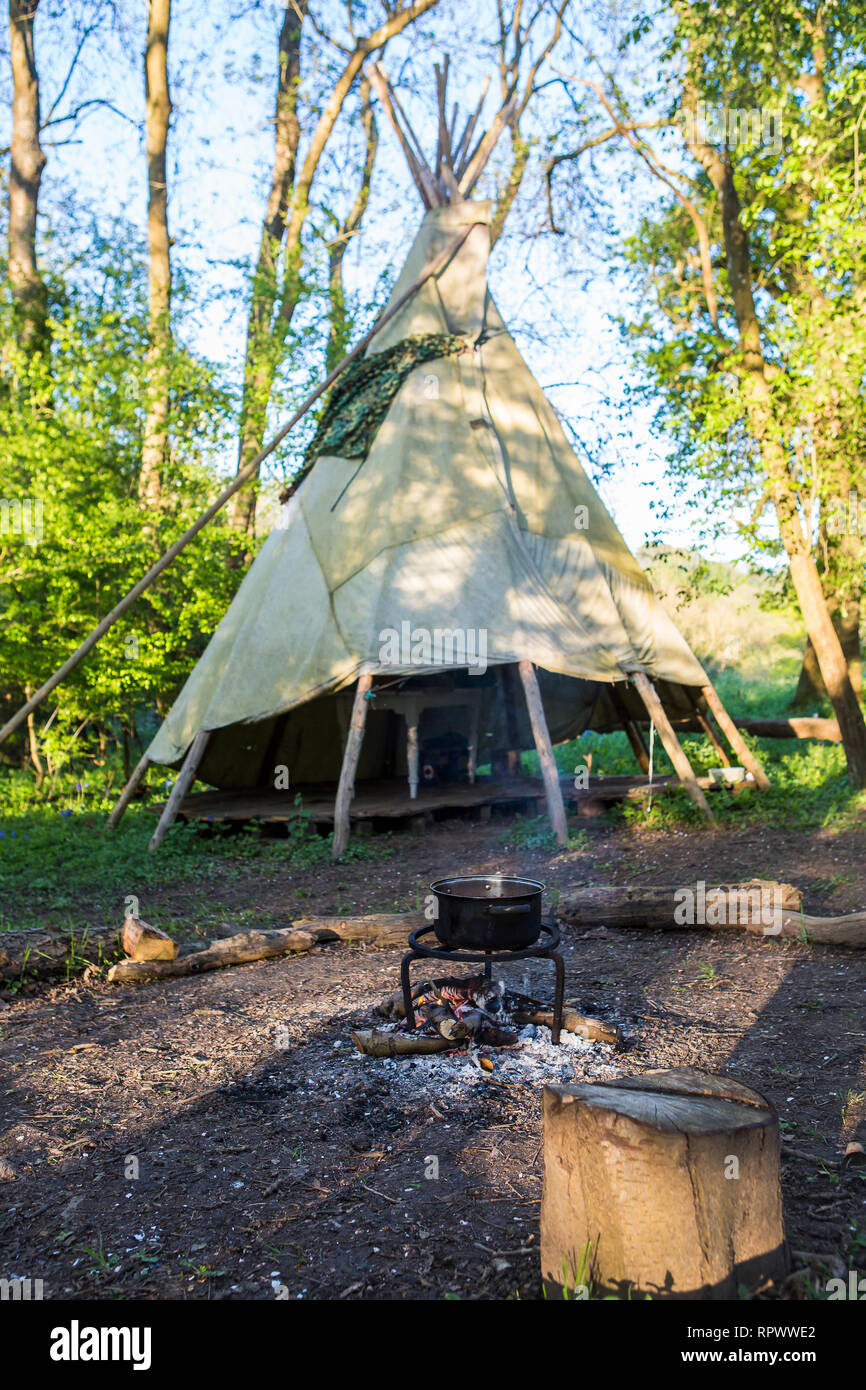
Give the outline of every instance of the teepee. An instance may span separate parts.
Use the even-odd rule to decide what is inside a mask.
[[[715,740],[713,714],[758,781],[766,781],[725,712],[702,667],[661,605],[590,481],[498,312],[487,283],[492,205],[469,197],[511,109],[506,102],[489,129],[472,144],[478,112],[458,139],[446,120],[445,73],[439,73],[440,127],[435,162],[429,166],[381,69],[372,78],[403,147],[427,210],[388,303],[363,356],[335,387],[292,493],[209,644],[141,762],[183,767],[152,843],[158,844],[195,777],[221,790],[273,786],[275,769],[289,769],[292,783],[337,783],[334,853],[345,848],[355,781],[405,775],[407,797],[417,793],[419,743],[456,730],[467,742],[469,779],[478,766],[520,749],[538,749],[551,821],[560,842],[566,839],[564,805],[551,745],[590,729],[624,728],[645,771],[647,754],[637,721],[651,719],[689,793],[711,819],[709,808],[674,733],[670,718],[697,718]]]

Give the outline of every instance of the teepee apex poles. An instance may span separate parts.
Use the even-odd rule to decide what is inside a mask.
[[[262,463],[278,446],[318,399],[376,335],[398,312],[426,281],[442,270],[460,248],[475,225],[473,220],[436,257],[432,258],[411,285],[379,319],[315,390],[309,394],[296,412],[254,459],[238,472],[232,481],[189,528],[175,542],[114,608],[97,625],[68,659],[0,729],[0,744],[11,735],[39,705],[74,669],[121,616],[244,484],[256,473]]]

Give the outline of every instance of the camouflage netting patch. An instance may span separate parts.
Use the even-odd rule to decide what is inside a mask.
[[[291,482],[294,490],[320,455],[329,454],[347,458],[365,458],[393,400],[409,373],[423,363],[456,355],[465,349],[464,338],[450,334],[424,334],[409,336],[386,350],[358,360],[350,366],[338,380],[330,393],[315,435],[305,452],[303,468]]]

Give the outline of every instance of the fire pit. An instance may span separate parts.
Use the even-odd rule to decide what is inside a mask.
[[[471,950],[460,947],[432,946],[421,939],[436,932],[436,926],[432,924],[418,929],[409,936],[410,949],[401,961],[401,983],[406,1027],[411,1031],[416,1025],[409,966],[416,960],[429,958],[448,962],[451,966],[460,963],[483,963],[483,977],[485,982],[491,982],[493,962],[508,963],[532,957],[552,959],[556,972],[555,999],[551,1024],[551,1036],[554,1043],[559,1044],[562,1024],[564,986],[564,961],[558,950],[561,935],[555,924],[540,923],[535,939],[530,944],[514,949],[497,949],[491,945],[481,950]]]

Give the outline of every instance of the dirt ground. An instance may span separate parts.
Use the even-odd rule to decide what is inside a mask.
[[[350,1028],[371,1022],[371,1005],[397,986],[400,951],[336,945],[293,957],[141,987],[75,983],[0,1006],[0,1275],[43,1279],[45,1298],[289,1299],[530,1299],[542,1297],[537,1251],[541,1182],[540,1083],[486,1079],[467,1062],[466,1080],[438,1086],[421,1063],[364,1059],[351,1048]],[[738,1077],[773,1100],[782,1117],[786,1151],[783,1178],[787,1227],[797,1273],[769,1297],[797,1298],[832,1274],[866,1266],[866,1165],[837,1166],[846,1142],[866,1139],[866,960],[859,952],[732,933],[617,931],[600,927],[564,931],[568,998],[583,1010],[620,1023],[629,1043],[620,1054],[599,1043],[565,1058],[578,1080],[668,1066],[695,1066]],[[502,822],[483,825],[449,821],[420,836],[395,836],[396,854],[384,861],[256,875],[214,887],[227,909],[274,924],[303,914],[409,908],[442,873],[500,870],[530,872],[554,887],[637,881],[682,884],[771,876],[802,886],[809,912],[840,912],[866,908],[863,835],[712,830],[651,832],[592,822],[580,850],[557,854],[504,850]],[[541,961],[520,969],[519,986],[550,997],[550,967]],[[150,920],[184,915],[183,886],[148,907]]]

